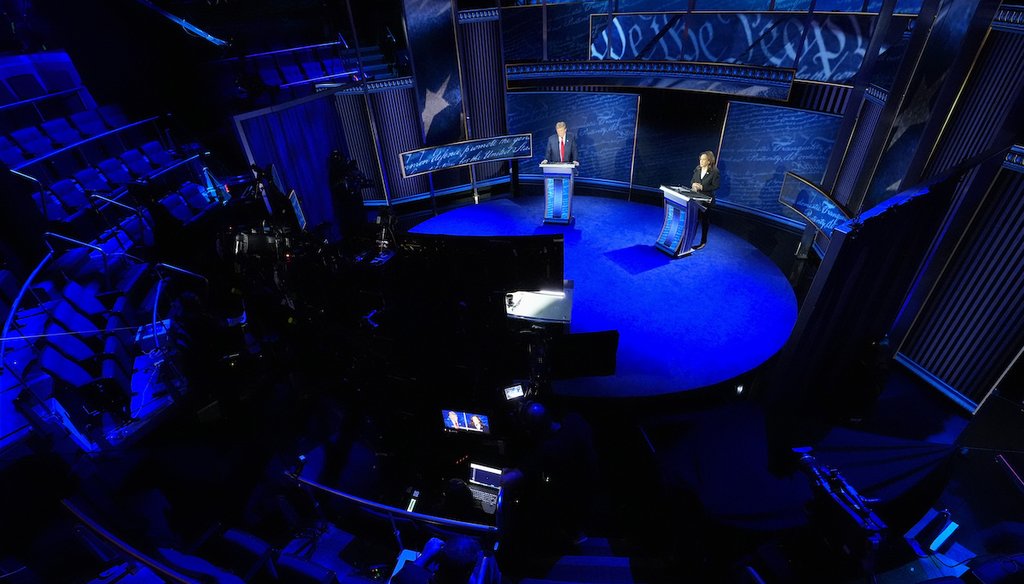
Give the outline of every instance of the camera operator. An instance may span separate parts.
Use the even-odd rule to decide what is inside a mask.
[[[367,228],[366,213],[363,202],[361,190],[373,184],[359,170],[354,160],[349,159],[340,152],[336,150],[330,154],[328,162],[329,179],[334,210],[343,240],[350,243],[354,238],[364,235]]]

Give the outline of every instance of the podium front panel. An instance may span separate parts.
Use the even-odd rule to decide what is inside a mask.
[[[663,225],[656,242],[654,246],[672,257],[680,257],[691,253],[698,223],[699,203],[693,198],[685,196],[662,187],[665,194],[664,203],[664,218]]]
[[[572,215],[571,211],[574,181],[574,165],[568,164],[553,163],[541,165],[544,171],[545,207],[543,222],[547,223],[568,224],[572,222]]]

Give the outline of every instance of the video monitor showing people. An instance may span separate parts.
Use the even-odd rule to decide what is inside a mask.
[[[524,396],[525,392],[523,384],[516,384],[511,386],[504,388],[504,395],[507,400],[511,400],[520,398]]]
[[[446,431],[456,431],[473,432],[485,434],[490,434],[490,426],[488,416],[481,414],[455,410],[442,409],[442,414],[444,422],[444,427]]]

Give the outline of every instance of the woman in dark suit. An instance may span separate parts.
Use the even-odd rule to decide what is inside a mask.
[[[709,212],[715,201],[714,194],[720,185],[720,174],[715,164],[716,160],[713,151],[705,151],[700,154],[699,164],[694,170],[691,181],[691,189],[706,196],[710,197],[710,201],[703,205],[704,209],[700,214],[701,232],[701,239],[699,244],[692,249],[699,250],[706,245],[709,227]]]

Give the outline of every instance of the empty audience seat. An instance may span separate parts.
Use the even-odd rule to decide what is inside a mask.
[[[129,120],[118,106],[114,105],[105,105],[97,108],[97,112],[109,129],[116,129],[129,124]]]
[[[197,184],[187,180],[180,188],[178,192],[187,204],[194,210],[198,212],[204,210],[211,205],[211,201],[206,196],[206,189]]]
[[[84,209],[90,205],[89,199],[84,191],[71,179],[64,179],[54,183],[50,186],[50,190],[65,208],[77,210]]]
[[[52,152],[55,148],[51,140],[42,134],[37,127],[34,126],[12,131],[10,136],[25,153],[29,158],[36,158]]]
[[[75,113],[70,116],[70,121],[77,128],[79,132],[86,136],[94,136],[108,131],[106,124],[95,110],[87,110],[81,112]]]
[[[258,76],[265,85],[272,87],[279,87],[283,82],[282,78],[272,58],[264,58],[259,60],[257,67]]]
[[[143,153],[150,160],[152,164],[161,167],[168,165],[174,160],[173,156],[158,142],[154,141],[150,141],[143,144],[140,148]]]
[[[95,168],[86,168],[74,173],[74,179],[84,191],[96,191],[100,194],[109,194],[114,190],[113,186],[109,184],[105,177],[98,172]]]
[[[154,167],[144,155],[139,151],[135,149],[130,149],[123,152],[119,157],[122,162],[125,166],[136,178],[140,178],[148,176],[154,171]]]
[[[77,143],[82,140],[82,135],[70,125],[64,117],[42,122],[41,127],[42,131],[56,144],[62,147],[70,146]]]
[[[284,84],[290,83],[305,81],[307,78],[300,66],[294,61],[291,55],[283,55],[279,57],[278,62]]]
[[[37,77],[32,73],[23,73],[25,74],[14,75],[6,79],[7,84],[19,100],[26,100],[45,95],[47,91]]]
[[[182,197],[176,193],[171,193],[160,200],[159,203],[168,210],[173,217],[183,223],[188,223],[193,219],[194,215],[192,210]]]
[[[12,145],[8,145],[6,146],[0,146],[0,160],[6,165],[11,168],[19,166],[27,160],[19,147]]]
[[[102,161],[97,165],[99,169],[108,180],[113,184],[117,186],[126,185],[135,181],[134,179],[122,162],[119,160],[111,158]]]
[[[9,86],[5,82],[0,81],[0,104],[10,104],[19,101],[19,99],[13,92]]]

